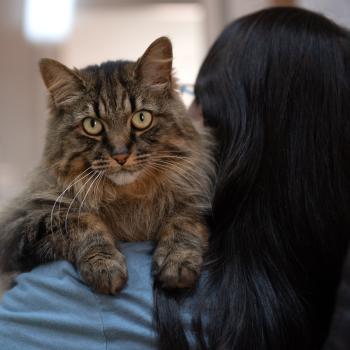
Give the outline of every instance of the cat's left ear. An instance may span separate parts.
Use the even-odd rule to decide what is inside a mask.
[[[150,45],[142,56],[136,63],[135,73],[136,79],[146,85],[156,89],[164,89],[172,86],[172,64],[173,58],[171,41],[166,37],[161,37],[157,39]]]

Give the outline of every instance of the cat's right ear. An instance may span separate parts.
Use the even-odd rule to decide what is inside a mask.
[[[78,74],[78,73],[70,69],[57,61],[50,59],[45,58],[40,60],[39,65],[41,75],[45,85],[53,99],[54,104],[58,107],[63,107],[69,105],[73,103],[81,97],[85,89],[84,81],[82,79]]]

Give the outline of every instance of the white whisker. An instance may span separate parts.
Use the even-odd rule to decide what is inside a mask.
[[[78,225],[79,227],[80,216],[81,212],[84,202],[87,197],[90,190],[98,178],[100,177],[101,173],[100,171],[95,178],[93,180],[85,194],[85,196],[84,196],[82,201],[81,202],[78,212]],[[94,173],[93,177],[95,175]]]
[[[58,212],[60,212],[60,210],[61,200],[65,193],[73,186],[80,181],[81,181],[85,178],[91,174],[91,172],[84,176],[83,176],[89,169],[90,171],[90,167],[88,168],[80,174],[75,177],[72,181],[66,188],[57,198],[55,201],[51,211],[50,223],[51,225],[51,232],[53,235],[53,216],[54,210],[58,201],[60,201],[58,209]],[[60,226],[60,221],[59,224]]]
[[[103,171],[99,174],[102,176],[100,176],[98,181],[95,187],[93,194],[95,194],[96,200],[97,202],[98,200],[98,189],[102,179],[103,178],[106,171]]]
[[[202,188],[203,184],[193,175],[188,173],[185,174],[180,172],[175,168],[173,163],[163,162],[155,162],[157,163],[148,164],[148,167],[159,171],[163,170],[167,171],[171,170],[174,174],[178,176],[183,180],[184,180],[190,185],[196,184],[199,189]],[[210,198],[208,193],[198,192],[199,194],[206,198],[206,200],[209,206],[211,203],[211,198]],[[179,168],[183,171],[184,169]],[[193,170],[193,167],[192,169],[189,170]]]
[[[67,224],[68,220],[68,216],[71,208],[75,200],[85,187],[94,177],[95,173],[92,174],[92,175],[81,187],[72,200],[68,208],[65,218],[65,229],[67,236],[68,234],[68,226]]]

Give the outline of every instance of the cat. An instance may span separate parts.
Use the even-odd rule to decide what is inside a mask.
[[[168,38],[162,37],[154,41],[137,61],[114,61],[79,69],[71,69],[52,59],[42,59],[39,64],[41,75],[48,90],[50,115],[43,157],[28,188],[5,210],[0,221],[0,267],[5,272],[29,270],[38,264],[63,259],[74,264],[85,282],[96,292],[107,294],[117,294],[127,281],[127,268],[124,256],[118,248],[118,241],[132,241],[155,240],[156,246],[153,256],[153,275],[164,289],[193,288],[199,275],[208,240],[205,218],[209,211],[213,184],[213,165],[209,132],[199,133],[192,123],[180,98],[172,69],[172,44]]]

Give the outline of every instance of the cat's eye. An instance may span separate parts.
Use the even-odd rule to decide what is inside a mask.
[[[86,133],[93,136],[96,136],[102,133],[103,129],[103,124],[98,120],[94,118],[88,117],[84,119],[82,123],[83,128]]]
[[[139,111],[134,114],[131,120],[132,125],[137,129],[141,130],[145,129],[151,125],[153,118],[152,114],[150,112],[142,110],[143,111]]]

